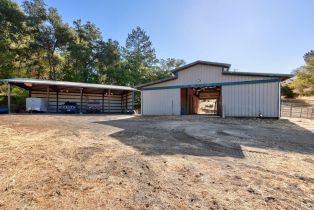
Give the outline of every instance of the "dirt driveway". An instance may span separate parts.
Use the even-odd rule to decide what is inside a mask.
[[[0,209],[314,209],[314,121],[301,119],[261,120],[184,117],[137,117],[118,115],[101,116],[49,115],[1,115],[0,120]]]

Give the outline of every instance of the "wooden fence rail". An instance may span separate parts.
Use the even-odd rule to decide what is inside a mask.
[[[301,118],[303,118],[314,119],[314,107],[310,106],[297,106],[294,104],[282,104],[281,109],[281,116],[284,117]]]

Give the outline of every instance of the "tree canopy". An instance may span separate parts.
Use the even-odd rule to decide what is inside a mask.
[[[294,74],[296,74],[296,79],[292,82],[290,86],[294,91],[295,92],[300,95],[306,95],[304,96],[314,95],[314,50],[313,50],[309,52],[308,52],[303,56],[305,63],[305,65],[301,67],[294,71]]]
[[[115,39],[104,39],[101,32],[97,26],[91,22],[83,22],[79,19],[75,20],[71,24],[65,23],[55,7],[48,7],[43,0],[27,0],[20,6],[11,0],[0,0],[0,78],[19,77],[83,82],[100,83],[119,85],[129,85],[134,86],[146,82],[162,78],[171,75],[170,70],[179,66],[185,64],[184,60],[171,58],[161,59],[157,59],[155,50],[149,36],[145,30],[140,27],[136,27],[128,34],[125,44],[121,46]]]

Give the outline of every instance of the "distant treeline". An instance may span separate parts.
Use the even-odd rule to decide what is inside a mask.
[[[142,28],[137,27],[129,33],[123,46],[113,39],[104,40],[100,31],[93,23],[88,21],[84,23],[80,20],[74,20],[73,24],[69,25],[63,21],[56,8],[47,7],[43,0],[30,0],[24,1],[21,7],[12,0],[0,0],[0,78],[21,77],[44,79],[84,82],[134,86],[146,82],[162,78],[170,75],[169,70],[179,66],[185,64],[185,60],[172,58],[162,59],[157,59],[156,54],[149,36]]]
[[[80,20],[74,20],[72,24],[64,23],[56,8],[47,7],[43,0],[28,0],[23,2],[21,6],[11,0],[0,0],[0,79],[15,77],[22,77],[42,79],[60,80],[134,86],[146,82],[156,80],[171,75],[169,70],[185,64],[185,60],[172,58],[158,59],[149,36],[142,28],[137,27],[130,32],[126,38],[126,42],[121,45],[116,41],[112,39],[104,40],[100,31],[93,23],[88,21],[84,23]],[[294,71],[296,77],[283,86],[283,94],[289,97],[297,95],[314,95],[314,51],[310,51],[304,55],[305,65]],[[6,89],[0,86],[0,94]]]

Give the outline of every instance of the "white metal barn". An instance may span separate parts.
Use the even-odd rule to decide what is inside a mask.
[[[142,90],[141,95],[142,115],[176,115],[199,114],[210,114],[225,117],[256,117],[260,116],[272,118],[280,118],[280,99],[281,95],[280,88],[280,82],[291,77],[293,75],[285,74],[253,73],[245,72],[229,72],[230,64],[202,61],[197,61],[173,70],[174,76],[164,79],[140,85],[138,88]]]

